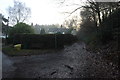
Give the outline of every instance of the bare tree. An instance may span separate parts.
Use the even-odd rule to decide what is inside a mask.
[[[9,16],[10,20],[10,23],[14,25],[14,24],[18,23],[23,22],[29,18],[31,13],[31,9],[25,6],[25,3],[20,2],[18,1],[14,1],[14,5],[12,8],[11,5],[8,9]]]
[[[117,2],[101,2],[97,0],[86,0],[86,4],[83,6],[79,5],[81,3],[77,4],[73,4],[73,5],[77,5],[79,6],[78,7],[74,9],[74,10],[70,12],[65,12],[69,14],[69,16],[79,10],[79,9],[88,10],[88,12],[91,12],[89,13],[93,16],[91,16],[93,19],[97,27],[97,24],[99,26],[100,25],[103,20],[104,22],[104,19],[110,15],[111,15],[112,12],[118,8],[118,0],[115,1]],[[60,0],[61,2],[61,4],[64,4],[68,1],[66,0]],[[87,14],[86,16],[88,16]]]
[[[92,10],[92,11],[95,16],[93,16],[95,20],[97,20],[98,23],[96,24],[100,25],[103,20],[104,22],[104,19],[110,15],[112,15],[110,14],[118,8],[118,1],[116,0],[116,2],[99,2],[96,0],[87,0],[89,4],[85,6],[82,7],[87,8],[88,8]]]

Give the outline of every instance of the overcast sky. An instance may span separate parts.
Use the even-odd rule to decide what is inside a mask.
[[[87,0],[65,0],[66,2],[64,4],[60,5],[59,3],[64,0],[18,0],[25,3],[27,7],[30,7],[31,9],[31,17],[29,21],[29,23],[38,24],[62,24],[64,20],[65,20],[68,15],[69,14],[64,14],[61,12],[71,12],[78,7],[78,5],[71,6],[73,5],[71,4],[79,4],[79,6],[84,4],[84,2]],[[0,0],[0,13],[1,13],[6,17],[8,17],[7,10],[7,9],[9,6],[13,6],[14,4],[13,5],[14,0]],[[79,15],[79,12],[81,11],[79,11],[75,14]],[[102,0],[104,1],[106,0]]]
[[[25,3],[26,5],[26,6],[31,8],[31,13],[32,11],[31,15],[31,19],[30,17],[29,23],[32,23],[33,21],[33,24],[62,24],[64,20],[65,20],[68,15],[69,14],[64,14],[61,12],[70,12],[74,10],[74,9],[78,7],[79,6],[75,6],[69,7],[64,5],[69,5],[71,3],[80,3],[80,1],[78,0],[68,0],[66,3],[68,4],[64,4],[60,5],[59,3],[61,2],[58,0],[18,0]],[[14,0],[0,0],[0,13],[2,13],[6,18],[8,17],[7,10],[7,9],[9,6],[13,6],[14,4],[13,5]]]

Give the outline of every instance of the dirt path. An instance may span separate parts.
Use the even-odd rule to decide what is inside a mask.
[[[12,60],[6,55],[1,52],[2,56],[2,75],[3,77],[7,77],[11,78],[14,77],[14,72],[16,68],[13,64],[14,64]]]
[[[64,50],[62,50],[57,53],[51,53],[42,55],[38,55],[18,57],[10,57],[10,60],[12,60],[14,64],[12,65],[16,67],[16,68],[12,74],[14,74],[15,75],[11,77],[19,78],[114,78],[118,77],[118,70],[116,69],[116,65],[115,65],[111,63],[105,62],[105,61],[101,59],[101,57],[94,53],[90,53],[85,50],[84,47],[85,46],[84,43],[76,43],[69,47],[66,46]],[[7,76],[4,74],[3,77],[9,77],[10,77],[9,75]],[[10,72],[9,74],[11,74]]]

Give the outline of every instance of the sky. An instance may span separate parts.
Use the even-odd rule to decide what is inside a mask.
[[[79,0],[67,0],[69,1],[63,4],[60,4],[61,1],[63,1],[63,0],[60,1],[60,0],[18,0],[25,3],[27,7],[29,7],[31,10],[31,18],[30,18],[28,23],[39,24],[41,25],[44,24],[42,25],[47,24],[62,24],[66,18],[69,14],[65,14],[64,12],[70,12],[74,10],[74,9],[78,7],[78,5],[70,6],[68,6],[69,4],[74,3],[79,3],[81,4]],[[10,5],[11,7],[15,4],[14,3],[13,4],[14,0],[0,0],[0,13],[2,13],[6,18],[8,17],[8,13],[7,10]]]
[[[29,7],[31,10],[31,17],[27,23],[29,23],[30,25],[30,23],[43,25],[46,24],[61,24],[66,20],[69,18],[70,18],[75,15],[79,15],[78,16],[80,15],[80,11],[79,10],[70,17],[69,16],[68,18],[69,14],[65,14],[64,12],[72,12],[72,11],[80,6],[85,4],[86,0],[65,0],[65,4],[64,2],[64,4],[60,4],[61,1],[64,1],[64,0],[18,0],[25,3],[27,7]],[[14,0],[0,0],[0,13],[2,13],[7,19],[8,15],[8,14],[7,10],[10,5],[11,7],[15,4],[13,4]],[[106,1],[104,0],[103,0],[101,1]],[[72,4],[77,4],[75,5]],[[80,5],[77,5],[78,4]]]

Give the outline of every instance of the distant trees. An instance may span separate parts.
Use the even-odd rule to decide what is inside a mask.
[[[78,38],[83,41],[87,43],[88,43],[94,39],[94,37],[90,37],[94,35],[95,35],[97,31],[97,26],[96,28],[95,24],[90,15],[88,11],[87,13],[86,9],[85,11],[80,12],[83,13],[81,15],[82,19],[82,23],[80,25],[80,29],[77,34]]]
[[[69,28],[76,28],[77,26],[77,19],[76,21],[73,17],[72,19],[66,20],[65,19],[64,25]]]
[[[15,26],[11,27],[10,31],[9,32],[9,37],[12,37],[16,34],[26,33],[31,34],[29,33],[34,33],[34,29],[30,26],[25,23],[17,23]]]
[[[40,34],[45,34],[45,29],[43,28],[41,28]]]
[[[72,19],[65,20],[63,24],[67,29],[68,27],[68,31],[67,34],[71,34],[73,30],[78,30],[79,26],[79,22],[77,16],[73,16]]]
[[[14,1],[14,6],[13,7],[9,7],[8,10],[10,21],[10,23],[14,25],[15,24],[22,22],[23,22],[29,18],[31,13],[31,9],[25,6],[25,3],[20,2],[18,1]]]

